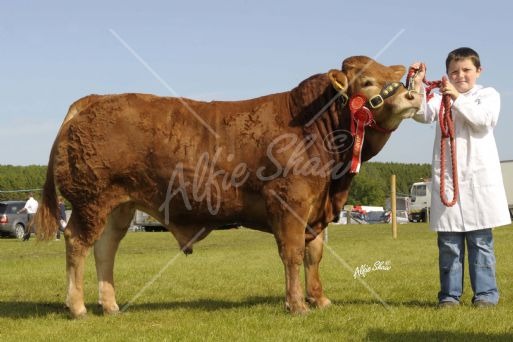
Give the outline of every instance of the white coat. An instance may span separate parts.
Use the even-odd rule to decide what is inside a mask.
[[[33,197],[29,197],[29,198],[25,204],[24,209],[26,209],[28,214],[35,214],[37,211],[38,207],[38,203]]]
[[[463,232],[496,227],[511,223],[501,171],[499,158],[493,133],[493,129],[497,124],[500,108],[500,95],[494,88],[477,85],[467,92],[460,94],[452,104],[452,113],[455,126],[459,196],[455,205],[451,207],[447,207],[442,204],[440,197],[440,173],[441,129],[437,123],[432,162],[432,190],[430,224],[431,229],[435,231],[452,232]],[[438,120],[439,109],[442,98],[441,94],[437,94],[428,102],[424,99],[422,107],[414,117],[417,122],[429,123]],[[445,189],[448,202],[453,199],[453,185],[450,148],[447,139],[446,148],[446,156]]]

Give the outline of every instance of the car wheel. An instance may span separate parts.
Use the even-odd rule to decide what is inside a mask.
[[[21,223],[17,223],[15,227],[15,237],[21,240],[22,239],[23,239],[25,232],[24,227]]]

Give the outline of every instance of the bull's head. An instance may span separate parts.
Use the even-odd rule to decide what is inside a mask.
[[[356,56],[345,59],[342,65],[342,70],[332,70],[328,72],[328,76],[333,86],[340,92],[346,95],[350,98],[357,94],[363,94],[368,101],[367,105],[372,112],[374,119],[379,126],[389,130],[397,128],[403,119],[410,118],[419,110],[421,103],[421,96],[409,94],[407,90],[400,82],[406,70],[404,66],[399,65],[389,66],[385,66],[365,56]]]

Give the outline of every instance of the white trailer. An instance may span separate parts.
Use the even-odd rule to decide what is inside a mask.
[[[411,201],[410,197],[401,196],[397,196],[396,199],[396,210],[399,211],[405,211],[409,213],[411,209]],[[386,211],[391,211],[391,201],[390,197],[386,197],[386,205],[385,207]]]
[[[430,209],[431,205],[431,181],[425,181],[423,182],[418,182],[413,184],[410,190],[411,201],[410,208],[409,217],[410,221],[419,222],[427,222],[428,218],[428,213]]]
[[[137,230],[150,231],[166,231],[166,228],[162,226],[162,224],[148,214],[142,211],[136,209],[132,225],[133,226],[137,228]]]
[[[504,161],[501,161],[501,167],[503,180],[507,198],[510,214],[513,218],[513,160],[508,160]]]

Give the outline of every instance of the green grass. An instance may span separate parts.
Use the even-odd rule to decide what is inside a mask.
[[[65,264],[64,241],[37,243],[32,240],[26,243],[11,239],[0,239],[0,341],[68,340],[107,341],[141,340],[145,341],[162,340],[174,341],[263,340],[298,341],[307,340],[396,340],[400,341],[425,340],[513,340],[513,226],[495,229],[498,283],[501,294],[500,306],[490,309],[474,309],[470,303],[472,295],[467,274],[462,307],[442,310],[435,308],[438,285],[436,236],[423,224],[399,225],[399,238],[393,241],[389,225],[343,226],[330,226],[328,245],[337,256],[325,248],[321,271],[324,288],[333,305],[325,310],[313,310],[305,316],[290,316],[284,309],[284,272],[272,235],[244,229],[215,232],[196,245],[192,256],[179,255],[154,283],[120,316],[104,317],[96,304],[97,288],[93,256],[88,256],[85,284],[85,293],[88,319],[71,321],[63,307],[65,295]],[[130,301],[179,251],[176,243],[169,233],[129,233],[122,243],[118,253],[115,271],[118,302],[122,306]],[[391,270],[369,272],[363,280],[386,303],[386,307],[359,280],[352,278],[356,266],[387,260],[391,262]],[[348,262],[349,270],[340,261]]]

